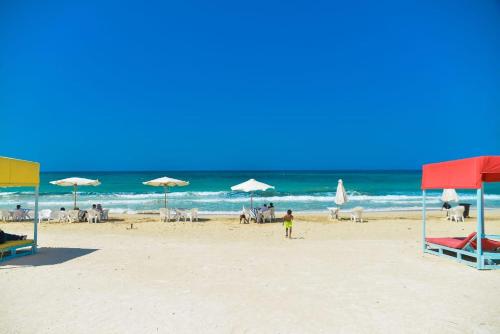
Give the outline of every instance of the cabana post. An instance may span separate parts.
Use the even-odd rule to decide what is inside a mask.
[[[424,189],[422,192],[422,220],[423,224],[422,229],[422,246],[425,253],[426,245],[426,192]]]
[[[39,189],[39,175],[40,165],[36,162],[15,159],[4,157],[0,157],[0,187],[33,187],[35,192],[34,223],[34,239],[10,241],[0,244],[0,262],[6,260],[17,257],[36,253],[37,249],[38,227],[38,219],[39,215],[38,211]]]
[[[423,230],[422,234],[423,252],[454,258],[459,262],[481,269],[500,269],[500,248],[484,246],[483,243],[495,244],[499,243],[486,238],[495,238],[500,239],[500,235],[486,235],[484,221],[484,182],[500,182],[500,156],[483,156],[472,158],[424,165],[422,169],[422,185],[423,197],[422,214]],[[476,232],[465,238],[426,238],[426,189],[445,189],[447,188],[464,189],[476,189],[477,195],[477,213]]]

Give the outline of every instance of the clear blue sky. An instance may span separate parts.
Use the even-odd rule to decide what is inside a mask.
[[[301,169],[338,169],[419,168],[422,163],[477,155],[500,154],[500,2],[492,0],[346,1],[170,1],[29,1],[5,0],[0,2],[0,155],[41,161],[43,170]]]

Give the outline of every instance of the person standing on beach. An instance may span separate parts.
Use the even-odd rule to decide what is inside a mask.
[[[287,214],[283,217],[283,224],[285,228],[285,237],[291,239],[292,235],[292,228],[293,220],[294,218],[292,214],[292,210],[287,210]]]

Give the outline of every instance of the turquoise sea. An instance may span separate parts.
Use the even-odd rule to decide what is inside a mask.
[[[232,213],[241,210],[242,206],[249,204],[249,195],[244,193],[235,193],[230,190],[231,186],[253,178],[276,187],[275,189],[254,195],[256,205],[272,202],[280,210],[291,209],[297,211],[322,211],[333,205],[338,178],[343,179],[350,200],[344,207],[348,209],[359,205],[368,210],[381,211],[413,210],[421,208],[420,171],[212,171],[202,172],[198,171],[180,172],[171,172],[65,172],[41,173],[40,207],[54,209],[72,206],[71,188],[51,185],[49,181],[75,176],[101,180],[102,184],[97,187],[80,187],[78,193],[78,206],[83,209],[95,203],[99,203],[117,213],[129,213],[157,209],[163,205],[163,189],[143,185],[141,182],[163,176],[167,176],[189,181],[190,186],[172,188],[169,197],[169,206],[190,208],[195,207],[206,213]],[[33,196],[29,189],[15,188],[0,189],[0,208],[14,208],[17,203],[29,208],[34,206]],[[485,198],[487,208],[500,208],[500,184],[488,184],[485,188],[486,194]],[[460,201],[475,204],[475,191],[459,191]],[[439,191],[429,193],[429,205],[431,209],[440,207]]]

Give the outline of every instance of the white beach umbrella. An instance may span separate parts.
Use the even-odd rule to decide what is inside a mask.
[[[348,199],[346,191],[344,187],[343,182],[340,178],[338,181],[338,183],[335,198],[335,203],[339,206],[344,204],[347,203]]]
[[[164,187],[165,197],[165,208],[167,208],[167,197],[168,189],[169,187],[180,186],[185,186],[189,185],[189,182],[172,178],[168,177],[163,177],[155,179],[148,181],[142,183],[145,185],[160,187]]]
[[[253,193],[256,191],[265,191],[269,189],[274,189],[274,187],[261,182],[257,181],[254,179],[249,179],[249,180],[237,185],[231,187],[231,190],[235,191],[250,192],[251,194],[251,208],[253,208]]]
[[[74,210],[76,207],[76,202],[77,196],[76,194],[78,185],[79,186],[97,186],[101,184],[99,180],[95,180],[83,178],[75,177],[70,177],[72,178],[68,178],[49,182],[52,183],[50,184],[61,186],[72,186],[73,188],[74,206]]]
[[[441,201],[446,202],[458,202],[459,200],[458,194],[456,193],[455,189],[443,189],[443,192],[441,197]]]

